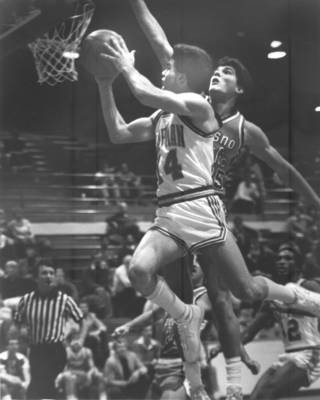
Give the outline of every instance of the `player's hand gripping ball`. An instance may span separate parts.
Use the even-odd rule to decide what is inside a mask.
[[[112,38],[122,38],[119,34],[113,31],[109,30],[97,30],[87,35],[83,41],[81,47],[80,58],[80,62],[86,70],[97,78],[106,78],[113,79],[120,73],[114,65],[112,61],[107,59],[101,55],[101,53],[108,54],[108,51],[105,45],[106,44],[112,45]]]

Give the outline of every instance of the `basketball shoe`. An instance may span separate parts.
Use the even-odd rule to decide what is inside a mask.
[[[181,341],[181,346],[183,350],[184,357],[186,362],[193,363],[199,360],[200,356],[200,348],[201,344],[200,337],[200,329],[201,323],[203,319],[203,310],[196,305],[188,305],[190,313],[189,317],[185,320],[177,322],[177,326],[179,334]]]
[[[237,385],[231,385],[227,386],[226,396],[226,400],[243,400],[243,398],[242,387]]]
[[[308,312],[313,314],[319,318],[320,316],[320,296],[319,294],[306,289],[294,283],[288,283],[286,286],[292,289],[296,297],[295,302],[289,305],[301,310]]]
[[[190,396],[190,400],[211,400],[209,396],[203,386],[199,386],[198,388],[192,391],[191,390]]]

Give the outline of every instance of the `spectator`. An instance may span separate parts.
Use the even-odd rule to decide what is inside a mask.
[[[16,254],[20,258],[25,256],[25,250],[26,246],[35,243],[34,236],[32,232],[32,226],[29,220],[23,217],[23,213],[21,209],[17,208],[18,209],[13,210],[13,218],[8,224],[8,233],[10,237],[14,240]]]
[[[81,339],[78,335],[74,335],[69,346],[66,349],[66,366],[63,372],[58,375],[55,381],[55,385],[58,390],[63,390],[67,400],[76,400],[79,396],[79,394],[83,394],[83,390],[92,388],[95,383],[99,393],[99,400],[107,400],[103,378],[103,374],[99,372],[94,363],[91,350],[83,346]],[[87,398],[89,393],[86,392]]]
[[[143,327],[141,336],[134,340],[132,345],[132,349],[139,357],[142,362],[148,369],[148,374],[151,379],[154,371],[154,367],[160,355],[161,345],[157,340],[153,339],[153,330],[151,325],[146,325],[148,326]]]
[[[2,400],[21,399],[25,399],[26,392],[30,382],[30,366],[27,357],[18,351],[19,347],[19,341],[16,339],[10,339],[8,343],[7,351],[0,353],[0,391]]]
[[[316,241],[318,242],[313,242],[309,253],[306,255],[305,260],[303,266],[303,274],[307,280],[308,279],[316,278],[320,279],[320,241]]]
[[[80,323],[82,319],[82,312],[71,297],[57,290],[55,283],[55,272],[52,261],[44,259],[39,263],[36,289],[22,297],[19,303],[16,318],[18,324],[25,323],[29,330],[31,344],[30,351],[31,381],[28,391],[28,396],[34,400],[39,399],[48,398],[52,399],[56,397],[54,382],[57,375],[64,369],[66,361],[66,356],[64,344],[66,322],[69,317]],[[82,340],[84,338],[83,327],[80,332]]]
[[[34,280],[29,278],[24,278],[20,276],[19,265],[17,261],[13,260],[8,260],[5,265],[5,277],[0,279],[0,294],[3,300],[17,298],[22,296],[34,290],[36,285]]]
[[[122,260],[122,264],[116,268],[114,273],[113,280],[113,286],[112,290],[115,295],[122,292],[126,289],[132,287],[131,282],[129,278],[128,273],[129,268],[132,257],[132,255],[126,254]]]
[[[259,236],[258,238],[253,240],[250,250],[247,256],[248,263],[248,267],[251,272],[257,274],[257,271],[267,276],[272,275],[275,265],[276,259],[276,255],[274,251],[269,247],[268,240]]]
[[[102,248],[96,252],[93,256],[92,261],[90,267],[89,267],[94,280],[97,283],[103,284],[105,288],[109,291],[112,285],[113,275],[113,268],[111,268],[112,260],[108,253],[108,248]]]
[[[128,350],[126,339],[122,339],[113,343],[113,351],[107,360],[104,369],[104,377],[107,387],[108,398],[110,395],[110,400],[119,399],[143,399],[147,389],[148,376],[147,378],[147,369],[140,360],[138,356],[133,352]]]
[[[261,196],[258,187],[254,182],[250,174],[246,174],[244,180],[240,182],[238,186],[232,202],[233,203],[232,208],[232,212],[245,213],[254,213],[258,211],[259,203]]]
[[[26,275],[33,276],[35,276],[37,271],[37,266],[41,258],[42,258],[39,253],[37,246],[33,245],[26,245],[25,250],[25,256],[24,261],[25,259],[25,271]]]
[[[239,216],[236,216],[233,221],[233,225],[231,229],[232,232],[243,255],[244,256],[246,256],[249,251],[251,239],[254,237],[254,231],[243,224],[243,218]]]
[[[132,286],[128,274],[129,267],[132,257],[131,255],[125,255],[123,259],[123,263],[115,269],[113,283],[113,302],[114,316],[119,317],[131,317],[135,316],[140,313],[142,308],[145,301],[141,296],[138,296],[134,288]]]
[[[102,196],[105,201],[105,205],[109,204],[110,199],[120,199],[120,192],[118,182],[117,184],[115,175],[114,168],[110,167],[106,162],[103,165],[102,169],[95,174],[95,183],[100,186],[100,192],[98,193],[98,197]]]
[[[100,320],[96,316],[93,312],[90,312],[89,308],[89,304],[85,300],[81,300],[79,306],[82,312],[83,316],[84,345],[90,349],[91,349],[95,363],[99,368],[102,368],[104,364],[108,354],[107,339],[106,335],[107,329],[106,325]]]
[[[246,173],[248,173],[252,176],[253,180],[257,185],[260,195],[261,200],[265,199],[266,195],[266,190],[265,186],[264,177],[260,165],[257,160],[252,154],[248,153],[245,159],[245,169]]]
[[[25,143],[20,137],[19,133],[16,131],[11,132],[11,136],[3,140],[3,147],[4,165],[4,169],[8,171],[12,171],[16,172],[18,169],[22,168],[27,165],[26,154],[26,148]]]
[[[5,231],[5,227],[2,225],[0,225],[0,265],[2,265],[7,261],[14,258],[14,240],[7,235]]]
[[[55,275],[57,289],[71,297],[78,303],[79,299],[79,296],[77,287],[70,281],[66,279],[65,274],[63,268],[56,268]]]
[[[91,293],[83,297],[82,300],[88,303],[90,310],[92,310],[100,320],[104,320],[111,317],[113,314],[113,309],[111,296],[109,292],[103,286],[98,284],[93,285]]]
[[[132,234],[128,234],[124,239],[124,242],[119,254],[121,260],[126,254],[133,254],[138,244],[138,242],[134,237]]]
[[[128,166],[126,163],[122,163],[116,175],[120,190],[120,196],[125,199],[139,198],[140,192],[140,187],[141,181],[140,177],[136,176],[134,172],[130,171]]]
[[[294,209],[294,214],[290,216],[287,220],[287,229],[291,238],[297,243],[303,253],[309,250],[309,230],[311,227],[313,222],[310,216],[306,214],[304,208],[302,204],[298,204]]]
[[[0,310],[0,352],[4,351],[8,342],[11,330],[11,328],[13,325],[13,320],[12,316],[13,312],[11,308],[9,307],[3,306],[1,303]]]
[[[118,204],[118,212],[106,220],[106,234],[110,241],[110,244],[122,245],[125,241],[125,237],[130,234],[133,235],[134,239],[138,241],[142,235],[140,230],[137,224],[134,220],[129,217],[128,212],[128,208],[127,203],[123,202]]]

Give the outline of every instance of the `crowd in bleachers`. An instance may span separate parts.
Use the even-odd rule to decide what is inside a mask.
[[[107,399],[126,398],[144,398],[152,380],[153,368],[162,346],[153,338],[153,327],[149,326],[120,341],[114,340],[112,333],[116,326],[139,315],[145,308],[145,299],[133,289],[128,276],[128,269],[132,255],[143,234],[137,222],[128,213],[128,205],[122,199],[140,199],[139,178],[124,163],[116,170],[106,165],[95,175],[96,183],[102,186],[101,193],[107,206],[112,202],[116,207],[116,212],[105,219],[106,226],[105,234],[101,236],[100,246],[78,279],[73,282],[71,272],[58,266],[60,260],[56,259],[55,282],[58,289],[72,297],[81,308],[86,334],[84,342],[79,339],[79,327],[70,321],[66,328],[67,363],[64,371],[56,377],[55,385],[60,397],[74,399],[79,397]],[[31,222],[24,216],[21,209],[15,209],[9,218],[1,211],[0,220],[0,367],[1,392],[4,400],[26,397],[26,391],[30,379],[28,327],[17,327],[14,321],[15,308],[20,297],[36,288],[37,280],[37,265],[44,256],[55,258],[55,250],[48,240],[40,239],[34,235]],[[230,226],[251,273],[273,277],[277,261],[277,252],[280,245],[292,248],[305,273],[314,276],[320,275],[320,247],[319,243],[320,217],[316,209],[307,209],[301,204],[297,204],[286,222],[286,237],[274,238],[268,233],[251,228],[241,214],[259,213],[263,214],[266,195],[265,179],[260,166],[249,154],[244,153],[242,161],[234,166],[228,175],[226,202],[228,210],[236,215],[231,222]],[[243,304],[238,313],[243,328],[253,317],[256,310],[250,305]],[[206,344],[217,340],[217,330],[212,326],[205,330],[203,338]],[[274,327],[259,334],[261,338],[279,336],[279,329]],[[79,359],[84,367],[78,368]],[[282,185],[276,179],[274,185]],[[121,385],[114,384],[121,381]]]
[[[139,344],[143,339],[135,343],[131,340],[118,343],[111,340],[114,321],[121,321],[135,317],[142,312],[145,301],[132,287],[128,275],[128,269],[132,254],[142,234],[135,220],[129,217],[126,204],[122,202],[118,206],[118,211],[106,220],[106,231],[101,241],[101,248],[94,256],[89,267],[84,270],[82,278],[75,283],[70,280],[66,271],[57,265],[55,272],[55,278],[58,289],[68,294],[79,304],[83,314],[87,335],[83,344],[77,340],[78,328],[76,324],[68,323],[66,344],[70,358],[64,372],[56,378],[56,386],[62,396],[73,398],[80,396],[99,396],[102,400],[109,392],[109,398],[124,397],[130,387],[131,399],[135,391],[138,398],[146,393],[150,378],[150,361],[148,354],[142,354]],[[48,252],[54,256],[54,249],[35,238],[32,232],[32,223],[25,218],[20,210],[15,210],[11,219],[2,223],[2,233],[6,238],[7,244],[1,248],[0,286],[1,290],[0,327],[1,345],[0,364],[2,364],[0,372],[4,377],[2,381],[7,398],[23,398],[28,381],[28,335],[27,328],[17,329],[13,317],[18,298],[36,287],[36,271],[37,261]],[[247,226],[241,216],[236,216],[231,224],[231,228],[249,268],[251,274],[263,274],[273,278],[277,257],[277,249],[285,240],[274,240]],[[285,243],[293,249],[299,258],[299,262],[307,271],[319,269],[320,249],[318,238],[320,223],[319,215],[312,209],[309,213],[299,204],[287,221],[288,233]],[[133,369],[124,372],[123,380],[127,381],[122,390],[110,385],[110,377],[115,375],[116,365],[124,354],[129,358],[127,362]],[[79,373],[72,372],[75,354],[87,359],[87,369]],[[241,325],[245,326],[254,314],[254,309],[245,306],[240,312]],[[213,327],[206,335],[209,343],[217,339],[216,331]],[[264,331],[260,337],[276,337],[279,332],[273,328],[270,332]],[[110,257],[109,248],[117,248],[116,252]],[[11,358],[15,360],[14,367],[9,367]],[[127,347],[132,345],[132,351],[127,351]]]
[[[96,172],[94,176],[95,184],[99,186],[99,190],[96,191],[97,198],[102,197],[107,205],[111,203],[117,203],[118,199],[135,200],[139,201],[141,190],[140,186],[141,182],[141,178],[132,171],[131,171],[126,163],[122,163],[119,167],[111,167],[108,163],[104,162],[101,170]]]

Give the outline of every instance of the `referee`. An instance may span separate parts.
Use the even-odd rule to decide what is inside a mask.
[[[64,369],[66,362],[66,354],[64,344],[64,329],[68,318],[70,317],[79,323],[82,321],[82,313],[72,298],[58,290],[55,283],[55,270],[51,261],[43,258],[38,265],[38,269],[37,286],[35,290],[23,296],[18,305],[17,312],[15,317],[18,324],[23,323],[27,325],[30,337],[30,357],[31,381],[28,391],[28,398],[33,399],[56,398],[56,393],[54,385],[55,377]],[[81,336],[83,339],[83,331],[81,328]]]

